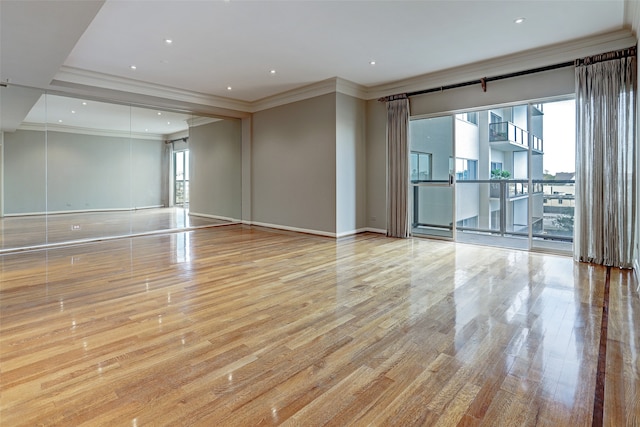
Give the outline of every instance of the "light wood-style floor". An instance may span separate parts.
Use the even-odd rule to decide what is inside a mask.
[[[128,211],[110,211],[20,216],[10,216],[0,218],[0,251],[5,251],[74,242],[151,233],[160,231],[179,230],[228,224],[229,221],[190,215],[188,210],[181,207],[172,207],[168,208],[157,208]]]
[[[640,421],[640,301],[632,272],[612,269],[607,283],[607,268],[574,263],[572,258],[417,239],[397,240],[370,233],[337,240],[321,237],[233,225],[224,227],[141,237],[0,256],[0,425],[128,426],[379,425],[408,426],[592,426],[599,379],[604,381],[604,426],[637,426]],[[606,282],[609,286],[608,319],[604,372],[597,374]]]

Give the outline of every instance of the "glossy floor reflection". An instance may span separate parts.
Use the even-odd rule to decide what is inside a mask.
[[[144,209],[132,211],[112,211],[77,213],[21,216],[0,218],[0,250],[5,250],[98,239],[108,237],[115,237],[154,232],[212,226],[229,223],[229,221],[190,215],[189,210],[181,207]]]
[[[0,413],[3,425],[276,425],[301,425],[586,426],[592,423],[606,268],[574,263],[572,258],[419,239],[403,240],[368,234],[337,240],[320,237],[236,225],[0,256]],[[605,425],[631,425],[638,420],[640,301],[632,273],[613,269],[610,284],[610,310],[604,415]]]

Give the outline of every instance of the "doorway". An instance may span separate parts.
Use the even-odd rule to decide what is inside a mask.
[[[575,169],[574,155],[575,143],[574,100],[565,98],[541,103],[529,103],[454,114],[445,116],[412,119],[410,123],[410,175],[409,186],[413,235],[443,238],[463,242],[530,250],[538,250],[571,253],[573,240]]]
[[[174,184],[174,206],[180,206],[187,208],[189,204],[189,150],[174,151],[173,166],[174,174],[173,178]]]

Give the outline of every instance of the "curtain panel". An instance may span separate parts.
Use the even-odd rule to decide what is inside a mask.
[[[408,238],[410,233],[409,224],[408,193],[409,161],[408,139],[409,119],[409,101],[406,95],[398,95],[386,99],[387,103],[387,149],[388,153],[387,188],[388,205],[387,220],[387,236],[402,238]]]
[[[598,62],[584,60],[576,64],[576,207],[576,225],[574,239],[574,256],[576,260],[624,268],[632,268],[635,233],[635,187],[636,183],[635,156],[637,66],[635,52],[633,56]]]

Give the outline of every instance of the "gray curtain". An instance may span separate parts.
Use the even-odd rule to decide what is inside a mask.
[[[409,101],[406,95],[397,95],[385,99],[387,104],[387,134],[388,168],[387,193],[388,201],[387,224],[387,236],[402,238],[406,238],[410,235],[409,223],[408,200],[409,154],[408,142],[409,108]]]
[[[635,169],[636,93],[637,68],[634,48],[633,55],[617,52],[577,61],[576,66],[576,122],[577,126],[576,167],[576,224],[574,240],[574,255],[576,260],[624,268],[632,268],[635,233],[635,191],[636,173]]]

